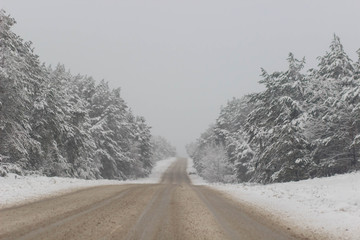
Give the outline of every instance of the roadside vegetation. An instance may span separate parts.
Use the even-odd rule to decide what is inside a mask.
[[[194,142],[187,147],[188,153],[193,159],[195,167],[200,175],[209,181],[234,182],[257,182],[264,183],[293,181],[317,177],[328,176],[359,170],[360,141],[360,49],[358,53],[359,57],[356,61],[351,60],[345,52],[338,36],[334,35],[328,52],[323,56],[318,58],[319,62],[317,68],[304,71],[305,59],[297,60],[291,52],[287,58],[288,64],[288,69],[269,73],[262,69],[260,83],[265,87],[263,91],[238,98],[234,98],[223,107],[215,123]]]
[[[93,179],[103,178],[110,179],[126,179],[146,176],[151,172],[153,161],[157,156],[166,158],[176,154],[174,148],[169,145],[161,144],[152,137],[150,128],[143,117],[134,115],[122,97],[120,89],[111,89],[106,81],[95,81],[92,77],[72,74],[61,63],[55,67],[43,65],[34,52],[30,42],[25,42],[17,35],[11,29],[16,22],[1,9],[0,14],[0,175],[4,176],[9,172],[20,174],[28,174],[35,173],[40,175],[70,177]]]

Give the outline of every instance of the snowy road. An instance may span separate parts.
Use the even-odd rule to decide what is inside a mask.
[[[179,159],[171,165],[162,177],[161,184],[132,184],[104,186],[89,188],[68,194],[16,207],[0,210],[0,239],[278,239],[302,239],[284,227],[280,227],[244,207],[218,192],[205,186],[192,186],[186,171],[186,159]]]

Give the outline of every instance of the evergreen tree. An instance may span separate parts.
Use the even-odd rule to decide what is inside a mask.
[[[40,65],[38,58],[34,53],[30,43],[26,43],[10,29],[16,21],[6,15],[4,11],[0,11],[0,159],[1,170],[5,161],[17,164],[11,167],[15,172],[19,169],[36,171],[51,176],[68,176],[84,178],[108,178],[125,179],[129,177],[145,176],[150,172],[152,165],[150,161],[152,148],[150,141],[151,136],[150,129],[143,118],[134,116],[128,109],[124,101],[120,96],[120,89],[110,89],[104,80],[97,85],[91,77],[78,75],[74,76],[60,64],[54,69]],[[7,162],[6,169],[10,168]]]
[[[151,171],[152,167],[151,156],[152,158],[152,153],[151,136],[150,127],[146,125],[145,119],[142,117],[138,117],[137,116],[136,121],[138,128],[138,132],[136,136],[137,136],[135,140],[138,142],[140,157],[138,160],[141,165],[138,169],[138,171],[140,170],[139,174],[136,175],[141,176],[147,176]]]
[[[318,68],[309,70],[306,74],[302,73],[305,61],[295,59],[291,53],[288,59],[289,66],[287,71],[269,74],[263,70],[261,83],[265,85],[265,90],[245,97],[248,100],[233,99],[226,107],[222,109],[215,126],[202,135],[194,144],[189,145],[188,150],[199,173],[211,172],[204,158],[206,151],[210,152],[214,149],[225,149],[227,160],[232,165],[238,181],[252,181],[265,183],[298,180],[313,177],[327,176],[359,169],[360,141],[360,50],[358,51],[359,60],[353,63],[344,50],[339,38],[335,34],[329,50],[324,56],[319,58]]]
[[[245,131],[246,118],[252,110],[252,104],[249,103],[249,97],[246,96],[240,99],[233,98],[225,107],[221,109],[220,115],[216,121],[215,129],[214,130],[217,136],[225,147],[228,160],[230,163],[235,165],[236,178],[239,182],[248,181],[253,171],[252,162],[254,155],[253,151],[248,143],[248,137]]]
[[[329,175],[346,172],[350,167],[356,163],[356,146],[352,144],[357,133],[356,120],[356,116],[353,111],[354,107],[353,104],[354,98],[350,96],[358,84],[354,77],[354,68],[351,60],[344,51],[341,43],[339,37],[335,36],[330,46],[330,51],[323,56],[319,58],[319,70],[311,72],[309,76],[311,83],[309,87],[311,94],[307,101],[310,108],[309,112],[310,116],[307,127],[309,137],[314,147],[312,154],[312,159],[318,166],[318,171],[317,175]]]
[[[23,167],[31,167],[27,160],[29,156],[29,149],[39,148],[39,144],[30,137],[29,133],[31,130],[29,115],[32,107],[32,101],[37,95],[39,90],[39,86],[41,82],[41,69],[37,56],[33,54],[33,50],[29,42],[23,42],[23,40],[11,31],[11,27],[15,24],[15,20],[9,16],[2,10],[0,10],[0,107],[0,154],[6,157],[10,162],[19,164]]]
[[[252,180],[263,182],[284,181],[304,179],[307,175],[304,165],[308,164],[307,154],[309,144],[303,133],[304,109],[302,102],[304,98],[305,79],[301,71],[304,65],[304,60],[299,61],[291,54],[288,55],[289,69],[285,72],[276,72],[272,74],[268,74],[263,70],[263,78],[260,82],[266,86],[266,90],[251,97],[251,100],[254,104],[254,109],[249,115],[247,121],[246,130],[250,137],[249,142],[256,145],[256,150],[255,171]]]

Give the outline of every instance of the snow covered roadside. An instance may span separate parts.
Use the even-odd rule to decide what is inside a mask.
[[[352,173],[325,178],[320,178],[296,182],[269,184],[270,185],[250,184],[207,184],[212,187],[228,194],[239,201],[254,207],[260,211],[271,214],[271,217],[288,223],[296,229],[302,229],[310,233],[317,233],[323,236],[327,235],[326,239],[359,239],[360,233],[360,172]],[[189,174],[194,185],[202,185],[207,183],[195,174]],[[188,163],[188,171],[197,172],[192,167],[192,159]]]
[[[177,158],[170,158],[156,162],[151,174],[146,178],[135,180],[126,181],[108,180],[87,180],[70,178],[35,176],[19,176],[14,174],[10,174],[6,177],[0,177],[0,209],[31,201],[35,201],[45,197],[53,196],[69,192],[83,188],[104,185],[128,184],[135,183],[141,183],[145,184],[158,183],[160,180],[162,174]]]

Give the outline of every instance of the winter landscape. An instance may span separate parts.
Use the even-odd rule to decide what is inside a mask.
[[[90,1],[86,12],[83,3],[51,3],[41,0],[31,3],[5,0],[0,13],[0,239],[333,239],[359,239],[360,233],[360,48],[360,33],[352,27],[357,1],[342,3],[321,1],[310,7],[303,3],[293,3],[277,0],[270,4],[266,1],[221,3],[215,2],[189,3],[147,2],[143,1],[100,3]],[[300,13],[290,12],[294,8],[306,10],[309,17],[301,21]],[[342,20],[337,20],[335,12],[341,9]],[[39,44],[30,42],[29,36],[39,40]],[[300,57],[306,54],[310,54],[310,60]],[[57,56],[65,62],[58,64]]]

